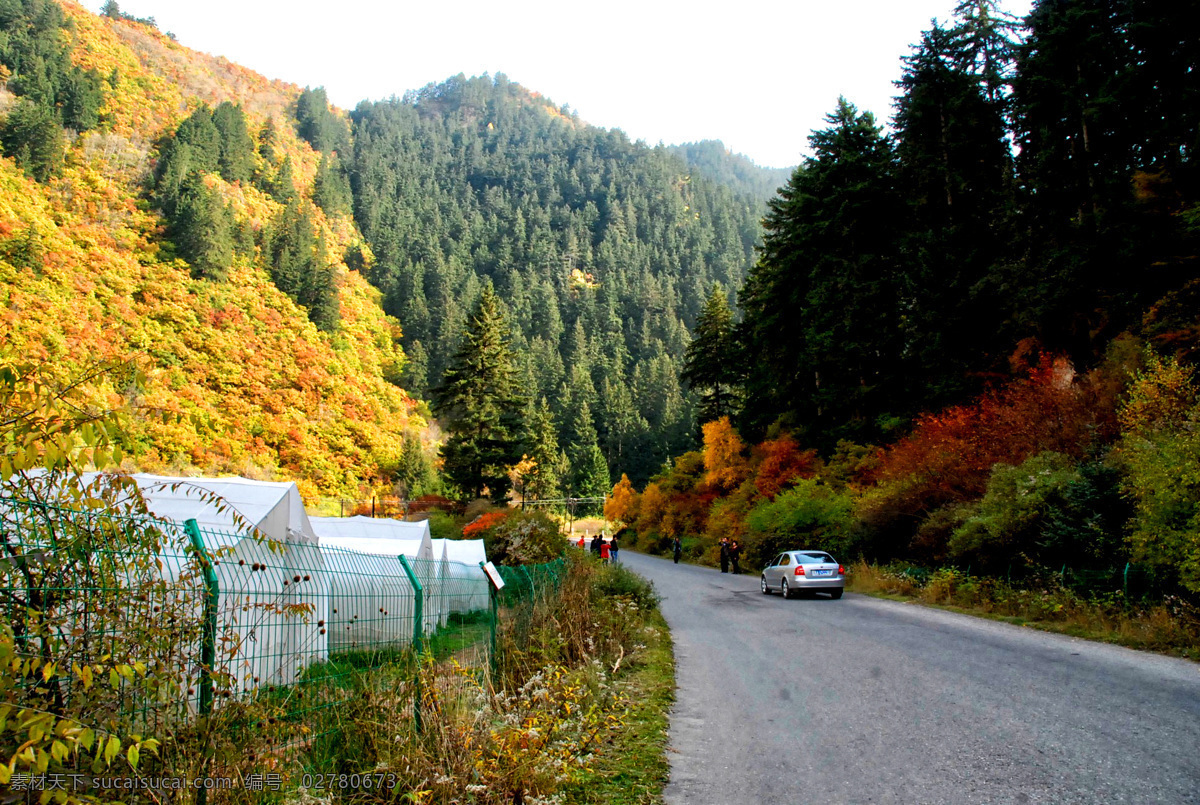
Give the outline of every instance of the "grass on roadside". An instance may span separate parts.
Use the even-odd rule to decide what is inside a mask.
[[[971,576],[959,570],[944,567],[923,580],[908,574],[860,561],[849,570],[847,587],[850,591],[896,600],[913,601],[954,611],[1087,639],[1117,644],[1200,661],[1200,608],[1182,599],[1171,597],[1159,602],[1126,601],[1120,594],[1087,599],[1068,589],[1051,587],[1046,589],[1018,589],[999,579]]]
[[[592,803],[608,805],[658,805],[669,769],[665,755],[668,710],[674,695],[673,645],[651,584],[619,565],[605,565],[587,554],[571,557],[561,584],[513,606],[501,620],[498,661],[494,677],[458,663],[455,648],[479,623],[459,623],[423,660],[419,679],[423,729],[416,729],[410,710],[416,692],[411,675],[377,667],[356,676],[357,690],[337,710],[337,745],[322,745],[321,770],[346,775],[384,773],[397,784],[392,791],[366,790],[339,792],[333,801],[350,803],[417,802],[427,805],[559,805]]]
[[[668,714],[674,700],[675,683],[673,645],[668,627],[660,612],[655,609],[644,628],[644,649],[620,678],[619,686],[631,704],[623,730],[615,734],[611,742],[584,776],[564,791],[567,802],[583,805],[652,805],[662,802],[662,791],[669,775],[669,763],[666,757]]]

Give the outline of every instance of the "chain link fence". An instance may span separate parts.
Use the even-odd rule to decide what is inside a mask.
[[[223,531],[146,516],[130,517],[0,498],[0,612],[11,630],[18,654],[74,670],[48,685],[31,683],[8,693],[8,704],[88,717],[107,726],[150,735],[180,733],[199,718],[234,705],[255,704],[238,728],[268,736],[272,752],[322,756],[322,744],[338,741],[338,708],[349,700],[363,670],[394,666],[419,691],[402,704],[419,724],[421,696],[416,682],[422,663],[452,665],[483,678],[494,668],[498,629],[503,618],[518,635],[533,600],[556,592],[566,568],[562,559],[545,565],[498,569],[505,585],[497,594],[479,564],[362,553],[313,543],[269,541],[250,533]],[[130,676],[106,687],[84,684],[92,669]]]

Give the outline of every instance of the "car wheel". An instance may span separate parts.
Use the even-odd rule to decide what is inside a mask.
[[[761,592],[765,595],[770,595],[770,589],[764,574],[760,578]]]
[[[837,600],[841,598],[843,594],[843,589],[836,589],[830,591],[830,595],[832,600]]]
[[[790,599],[792,595],[787,582],[786,579],[782,579],[780,591],[782,595],[785,599]]]

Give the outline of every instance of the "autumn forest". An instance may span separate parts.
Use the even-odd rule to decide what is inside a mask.
[[[720,536],[744,540],[750,567],[799,540],[818,542],[840,556],[1012,576],[1071,568],[1102,574],[1135,562],[1156,592],[1200,593],[1200,381],[1200,204],[1200,40],[1182,4],[1125,0],[1038,0],[1026,19],[1010,17],[995,0],[964,0],[953,17],[914,34],[891,109],[866,110],[840,99],[794,169],[765,169],[713,142],[653,147],[600,127],[503,75],[452,78],[394,98],[337,110],[321,88],[289,85],[189,49],[111,0],[99,16],[68,0],[0,0],[0,375],[70,390],[74,406],[131,412],[115,456],[125,469],[296,480],[306,497],[389,494],[503,501],[598,496],[633,546],[660,553],[679,537],[693,560],[713,563]]]

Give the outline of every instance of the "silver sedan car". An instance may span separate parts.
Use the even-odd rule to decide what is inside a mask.
[[[797,550],[780,553],[761,573],[761,590],[764,595],[777,591],[787,598],[808,592],[828,592],[834,600],[842,597],[845,581],[845,569],[826,552],[815,550]]]

